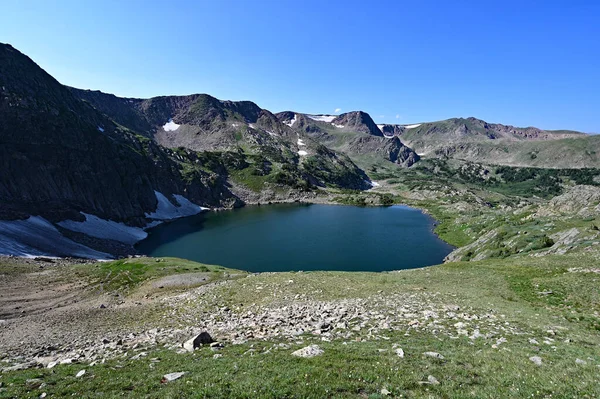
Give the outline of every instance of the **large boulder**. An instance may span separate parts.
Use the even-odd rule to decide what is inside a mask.
[[[183,348],[189,352],[193,352],[197,348],[201,347],[203,345],[208,345],[215,342],[208,332],[203,332],[195,337],[183,343]]]

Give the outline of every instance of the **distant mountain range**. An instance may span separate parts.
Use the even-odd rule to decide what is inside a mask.
[[[62,85],[26,56],[6,43],[0,46],[0,219],[16,221],[38,216],[66,234],[60,222],[90,222],[88,215],[141,228],[156,219],[149,216],[167,208],[182,209],[191,204],[209,207],[233,207],[252,202],[310,197],[320,186],[364,191],[372,186],[365,170],[372,163],[384,162],[410,168],[423,157],[446,157],[493,164],[550,167],[594,167],[600,164],[596,150],[600,138],[573,131],[549,131],[492,124],[473,118],[461,118],[410,125],[377,125],[367,113],[358,111],[335,115],[311,115],[290,111],[274,114],[249,101],[222,101],[206,94],[155,97],[148,99],[121,98],[98,91],[82,90]]]

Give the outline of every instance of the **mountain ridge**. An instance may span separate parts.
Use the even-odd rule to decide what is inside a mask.
[[[208,94],[152,97],[148,99],[123,98],[107,93],[64,86],[28,57],[9,45],[0,44],[0,165],[5,173],[0,176],[0,219],[23,221],[32,216],[41,216],[49,229],[58,229],[74,239],[83,239],[64,226],[76,227],[78,223],[98,223],[113,227],[116,222],[138,229],[156,221],[149,215],[166,214],[181,217],[183,208],[199,211],[200,207],[229,208],[255,202],[293,201],[317,196],[330,190],[369,190],[373,184],[365,171],[375,172],[380,166],[410,168],[423,157],[448,158],[492,164],[545,167],[600,167],[600,140],[574,131],[550,131],[490,123],[471,117],[409,125],[377,125],[368,113],[361,111],[346,112],[339,115],[305,114],[292,111],[273,113],[251,101],[220,100]]]

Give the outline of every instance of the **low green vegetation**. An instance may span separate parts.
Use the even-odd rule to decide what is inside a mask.
[[[97,262],[92,265],[86,264],[74,266],[74,271],[78,277],[91,279],[91,284],[99,286],[105,292],[131,292],[144,282],[162,277],[188,273],[205,273],[207,278],[205,283],[219,280],[232,273],[244,273],[219,266],[201,264],[191,261],[173,258],[155,258],[141,257],[139,258],[131,258],[108,262]]]
[[[422,269],[385,273],[347,273],[325,272],[263,274],[247,279],[241,279],[214,291],[214,296],[189,306],[272,306],[280,303],[281,296],[303,295],[302,299],[289,302],[336,301],[357,298],[383,297],[400,293],[433,297],[434,311],[443,314],[448,306],[459,315],[463,312],[492,315],[500,325],[512,325],[518,333],[513,335],[500,334],[477,338],[459,335],[453,339],[443,330],[416,331],[409,327],[381,331],[377,337],[359,336],[350,340],[336,339],[329,342],[310,334],[291,339],[252,340],[239,345],[226,344],[219,352],[205,346],[191,354],[161,349],[145,350],[146,356],[132,360],[141,350],[133,350],[126,356],[95,365],[74,364],[2,374],[0,397],[36,398],[44,392],[50,397],[99,397],[166,398],[195,397],[228,398],[356,398],[411,397],[415,398],[596,397],[600,394],[600,342],[598,337],[600,302],[598,288],[597,260],[588,254],[535,258],[519,256],[503,260],[454,263]],[[310,359],[293,357],[292,352],[311,343],[318,344],[325,353]],[[165,383],[163,375],[174,372],[185,372],[184,377]],[[444,359],[424,356],[425,351],[440,353]],[[124,264],[114,263],[105,270],[123,269]],[[539,357],[542,365],[537,365],[529,358]],[[395,348],[403,348],[404,357],[399,357]],[[83,376],[75,377],[80,370],[87,370]],[[456,329],[451,322],[443,328]],[[192,269],[193,264],[181,262]]]

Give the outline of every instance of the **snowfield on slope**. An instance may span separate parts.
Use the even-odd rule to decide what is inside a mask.
[[[112,259],[111,255],[103,252],[97,251],[76,242],[62,235],[60,231],[49,221],[39,216],[32,216],[24,220],[0,221],[0,255],[8,255],[28,257],[45,256],[69,256],[93,259]],[[85,221],[66,220],[56,223],[60,227],[96,238],[113,240],[132,245],[146,238],[147,234],[142,228],[130,226],[123,223],[110,220],[106,220],[94,215],[81,212],[84,217]],[[207,209],[192,203],[186,198],[180,195],[172,195],[179,206],[174,205],[162,193],[154,191],[158,202],[156,211],[145,215],[154,221],[148,224],[145,228],[154,227],[163,221],[197,214]]]
[[[166,131],[176,131],[180,126],[181,125],[174,123],[172,119],[168,119],[170,120],[164,125],[163,124],[163,129]]]
[[[106,253],[100,252],[66,238],[58,231],[54,225],[45,219],[39,216],[31,216],[26,220],[0,221],[0,254],[28,257],[45,256],[71,256],[94,259],[109,259],[113,257]]]
[[[147,233],[141,228],[128,226],[123,223],[102,219],[94,215],[82,213],[87,220],[81,222],[69,220],[59,222],[58,225],[72,231],[79,232],[97,238],[114,240],[132,245],[141,240],[147,237]]]
[[[297,120],[297,116],[295,113],[293,119],[291,119],[291,120],[287,122],[282,122],[285,124],[290,127],[292,127],[295,123]]]
[[[193,203],[183,196],[177,194],[173,195],[179,206],[176,206],[168,200],[166,196],[155,190],[155,195],[158,202],[157,208],[154,212],[146,214],[146,217],[155,220],[168,220],[197,214],[204,210],[210,209],[202,207]]]
[[[331,123],[336,117],[335,115],[307,115],[307,117],[316,121]]]

